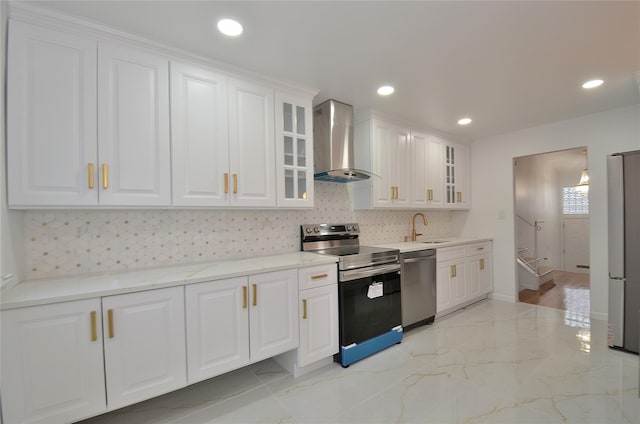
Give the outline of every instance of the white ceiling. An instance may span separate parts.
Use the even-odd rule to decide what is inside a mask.
[[[496,2],[308,1],[146,1],[59,1],[27,2],[76,15],[276,78],[319,90],[315,103],[331,98],[352,104],[357,110],[372,109],[393,114],[469,140],[638,103],[640,96],[634,73],[640,72],[640,1],[614,2]],[[245,33],[235,40],[216,33],[215,22],[222,17],[234,17],[244,25]],[[583,81],[597,77],[605,80],[605,85],[588,92],[580,87]],[[374,92],[380,84],[392,84],[397,90],[392,96],[381,98]],[[456,120],[469,115],[475,121],[467,127],[458,127]]]

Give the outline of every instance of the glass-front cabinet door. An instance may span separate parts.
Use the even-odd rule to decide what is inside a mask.
[[[456,203],[456,148],[451,145],[447,145],[445,149],[445,189],[446,203],[450,205]]]
[[[277,141],[277,178],[278,206],[299,207],[313,207],[313,172],[312,107],[311,98],[298,97],[280,93],[276,93],[276,117],[277,123],[276,127]]]

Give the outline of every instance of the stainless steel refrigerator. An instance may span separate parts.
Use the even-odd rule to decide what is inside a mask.
[[[639,349],[640,328],[640,151],[614,154],[608,157],[609,251],[609,307],[608,314],[609,326],[608,345],[637,353]]]

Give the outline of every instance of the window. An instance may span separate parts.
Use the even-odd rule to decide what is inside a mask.
[[[589,200],[588,193],[584,193],[576,189],[576,187],[563,187],[563,191],[562,206],[564,215],[585,215],[589,214]]]

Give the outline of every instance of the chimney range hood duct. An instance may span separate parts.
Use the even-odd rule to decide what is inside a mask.
[[[374,174],[354,168],[353,112],[352,106],[333,100],[328,100],[314,107],[314,179],[321,181],[343,183],[369,179]]]

